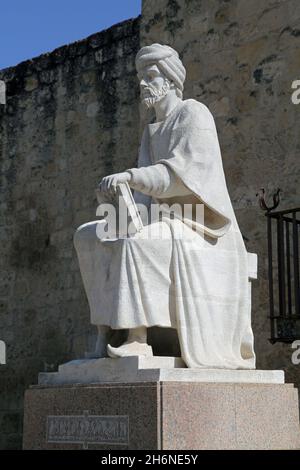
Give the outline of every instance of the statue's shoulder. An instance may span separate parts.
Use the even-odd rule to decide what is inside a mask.
[[[214,124],[214,119],[210,111],[206,105],[194,99],[187,99],[183,100],[181,110],[181,115],[183,119],[187,119],[203,128],[211,128]]]

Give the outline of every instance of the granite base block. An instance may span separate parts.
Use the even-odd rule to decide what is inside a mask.
[[[292,384],[249,384],[174,382],[154,382],[152,383],[120,383],[85,385],[72,385],[34,386],[26,392],[25,399],[24,434],[24,449],[107,449],[114,450],[131,449],[155,450],[216,449],[300,449],[298,397],[297,391]]]

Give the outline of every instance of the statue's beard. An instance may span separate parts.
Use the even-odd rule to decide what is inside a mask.
[[[149,96],[144,97],[143,96],[142,101],[148,109],[149,108],[153,107],[155,103],[159,102],[160,100],[166,96],[170,89],[170,85],[168,81],[166,81],[166,82],[159,91],[155,89],[150,85],[142,91],[149,93]]]

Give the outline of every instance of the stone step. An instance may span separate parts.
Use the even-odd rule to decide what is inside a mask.
[[[134,356],[130,357],[114,359],[109,358],[89,359],[75,360],[59,366],[58,372],[50,373],[39,373],[39,385],[106,383],[162,382],[174,382],[239,383],[284,384],[284,372],[280,370],[238,370],[186,368],[181,358],[175,357],[155,357]]]

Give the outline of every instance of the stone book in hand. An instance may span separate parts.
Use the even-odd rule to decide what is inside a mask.
[[[116,193],[108,192],[103,193],[98,189],[96,189],[96,196],[99,205],[104,204],[109,204],[113,205],[116,211],[116,235],[119,237],[123,237],[132,236],[143,229],[143,224],[138,209],[136,205],[130,188],[128,183],[121,183],[117,185]],[[120,218],[120,211],[124,212]],[[108,235],[110,231],[108,227]]]

